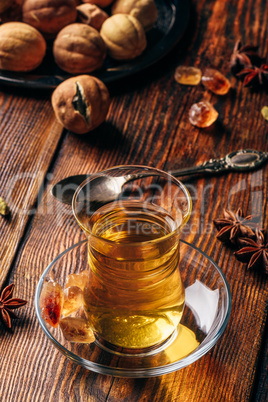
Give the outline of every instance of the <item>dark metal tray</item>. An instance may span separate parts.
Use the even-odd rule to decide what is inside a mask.
[[[101,69],[90,74],[97,77],[106,83],[112,82],[139,72],[155,63],[167,54],[177,43],[181,38],[186,29],[188,23],[190,11],[190,4],[188,0],[156,0],[158,11],[158,18],[154,28],[147,33],[147,47],[143,54],[134,60],[127,62],[119,62],[107,57]],[[48,48],[47,53],[41,65],[35,71],[28,73],[16,73],[4,71],[0,72],[0,84],[24,88],[54,89],[60,83],[71,76],[63,71],[54,63],[51,44],[48,44]]]

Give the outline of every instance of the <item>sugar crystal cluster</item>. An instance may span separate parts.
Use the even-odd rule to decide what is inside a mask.
[[[231,87],[230,81],[219,71],[215,69],[211,68],[206,68],[203,74],[199,68],[187,66],[178,66],[175,71],[174,77],[178,84],[195,86],[202,82],[203,86],[207,89],[213,93],[217,95],[226,95],[229,91]],[[218,113],[212,105],[206,100],[203,100],[199,102],[192,105],[189,112],[189,119],[190,123],[196,126],[201,128],[208,127],[214,123],[218,117]]]
[[[83,317],[78,316],[80,311],[83,315],[83,291],[88,279],[88,275],[87,271],[83,271],[78,274],[71,274],[67,276],[65,286],[64,288],[57,282],[51,279],[47,282],[44,283],[40,297],[39,303],[42,317],[47,324],[55,328],[59,326],[66,340],[71,342],[90,343],[94,341],[94,335],[89,325],[88,320]]]

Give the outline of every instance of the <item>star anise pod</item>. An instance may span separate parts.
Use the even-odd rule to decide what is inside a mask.
[[[23,306],[27,303],[27,301],[22,299],[16,298],[12,298],[13,291],[15,286],[16,285],[12,284],[4,288],[0,297],[0,317],[3,322],[7,328],[11,329],[11,318],[18,318],[18,316],[12,311],[15,309],[19,308]]]
[[[240,73],[237,74],[237,77],[241,77],[243,80],[243,86],[248,87],[260,87],[262,86],[268,88],[268,65],[264,64],[260,66],[262,67],[257,67],[255,66],[251,68],[247,68],[243,69]]]
[[[256,242],[252,239],[246,238],[245,239],[241,238],[239,243],[245,247],[242,248],[234,253],[235,257],[240,261],[248,264],[248,269],[258,269],[262,272],[268,273],[268,248],[267,235],[265,236],[261,231],[257,230],[256,233]]]
[[[253,65],[260,65],[263,61],[263,59],[258,55],[257,50],[257,46],[253,46],[249,45],[242,46],[241,42],[239,39],[236,43],[231,56],[230,62],[231,72],[235,75],[245,68],[249,68]]]
[[[229,242],[236,244],[239,237],[246,237],[251,238],[255,237],[255,233],[253,229],[257,228],[257,222],[259,218],[258,216],[254,216],[250,215],[245,217],[244,218],[242,210],[243,209],[239,208],[235,213],[231,211],[224,210],[224,217],[219,219],[213,220],[214,224],[219,231],[217,237],[220,241],[225,242],[231,241]]]

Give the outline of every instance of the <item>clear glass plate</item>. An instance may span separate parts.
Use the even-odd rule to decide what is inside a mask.
[[[87,241],[85,240],[71,247],[62,253],[50,263],[41,277],[36,290],[35,305],[37,316],[42,329],[53,344],[64,355],[72,361],[94,372],[121,377],[132,377],[137,378],[158,376],[178,370],[185,367],[199,359],[213,347],[225,329],[229,319],[231,310],[231,296],[229,286],[224,275],[214,261],[199,249],[185,241],[181,240],[180,247],[181,251],[180,268],[181,274],[186,290],[185,308],[181,322],[171,338],[161,348],[144,355],[121,355],[118,351],[107,350],[96,341],[90,344],[71,343],[64,339],[60,329],[47,326],[41,315],[39,304],[40,295],[44,281],[51,278],[57,281],[63,286],[68,275],[87,269]]]

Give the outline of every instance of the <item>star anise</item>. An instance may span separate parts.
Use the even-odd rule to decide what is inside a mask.
[[[13,291],[15,286],[16,285],[12,284],[3,289],[0,299],[0,317],[3,322],[7,328],[11,329],[11,318],[18,318],[18,317],[12,310],[19,308],[23,306],[27,303],[27,301],[22,299],[16,298],[12,298]]]
[[[258,87],[262,86],[267,88],[268,86],[268,65],[264,64],[260,66],[262,67],[257,67],[255,66],[250,68],[246,68],[237,74],[237,77],[241,77],[243,80],[243,86],[248,87]]]
[[[245,217],[244,218],[242,210],[243,209],[239,208],[235,213],[231,211],[224,210],[224,217],[219,219],[213,220],[214,224],[219,231],[217,238],[221,241],[226,242],[230,241],[232,243],[236,244],[239,237],[246,237],[251,238],[255,237],[255,233],[253,229],[254,229],[258,226],[257,223],[259,217],[250,215]]]
[[[252,239],[246,238],[245,239],[241,238],[239,243],[245,247],[242,248],[234,253],[235,257],[242,262],[248,263],[248,269],[258,269],[262,272],[268,273],[268,249],[267,234],[265,240],[265,235],[261,231],[257,230],[256,233],[256,242]]]
[[[236,43],[231,56],[230,62],[231,72],[235,75],[241,71],[243,69],[252,67],[252,65],[260,65],[263,61],[263,59],[258,55],[257,50],[257,46],[253,46],[249,45],[242,46],[241,42],[239,39]]]

